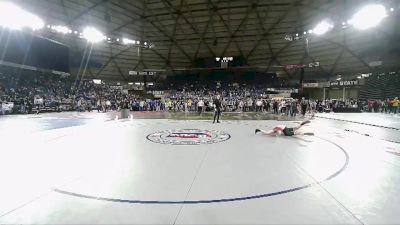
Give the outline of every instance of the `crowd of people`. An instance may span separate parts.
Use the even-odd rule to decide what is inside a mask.
[[[4,75],[0,76],[0,108],[0,113],[4,113],[7,109],[8,113],[28,113],[44,111],[56,111],[73,110],[82,111],[96,109],[101,111],[115,110],[129,97],[120,90],[114,89],[109,85],[95,85],[92,80],[78,81],[68,77],[62,77],[51,75],[42,74],[34,76],[10,76]],[[3,105],[10,106],[5,109]]]
[[[390,114],[391,113],[395,114],[400,113],[400,101],[398,97],[397,97],[393,99],[379,100],[369,100],[368,103],[368,111],[371,112],[377,112],[386,113]]]
[[[220,110],[224,112],[267,112],[277,114],[284,114],[288,116],[295,116],[299,114],[334,111],[338,109],[351,108],[361,111],[393,113],[399,112],[399,99],[376,100],[362,101],[353,99],[341,100],[328,99],[330,100],[295,99],[288,97],[271,97],[270,93],[266,88],[242,86],[234,86],[214,88],[186,86],[175,90],[162,90],[163,96],[157,99],[145,97],[133,94],[111,85],[96,84],[91,80],[79,81],[66,77],[42,74],[43,75],[19,77],[0,75],[0,114],[9,113],[37,113],[41,111],[62,111],[66,110],[106,112],[110,110],[129,109],[133,111],[160,111],[183,112],[195,112],[199,113],[215,110],[215,97],[219,97]]]

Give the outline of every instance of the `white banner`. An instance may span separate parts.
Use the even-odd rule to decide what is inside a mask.
[[[117,85],[112,85],[111,84],[110,89],[117,90],[123,90],[123,86]]]
[[[298,89],[281,88],[277,89],[279,88],[267,88],[267,91],[269,91],[281,93],[298,93]]]
[[[153,97],[159,98],[164,97],[164,91],[150,91],[146,92],[149,94],[153,94],[155,96]]]
[[[34,100],[34,104],[37,105],[43,105],[43,98],[35,98]]]
[[[154,71],[129,71],[129,75],[136,76],[136,75],[147,76],[153,76],[158,75],[158,72]]]
[[[333,87],[349,86],[358,86],[359,84],[358,80],[353,80],[351,81],[334,81],[330,82],[330,86]]]
[[[7,111],[9,112],[10,110],[11,112],[14,106],[14,103],[12,102],[8,102],[6,103],[2,103],[1,106],[1,111],[5,111],[3,112]]]
[[[318,88],[319,87],[319,83],[303,83],[303,88]]]
[[[267,96],[271,99],[278,99],[285,98],[289,98],[291,97],[290,93],[282,93],[280,94],[270,94]]]

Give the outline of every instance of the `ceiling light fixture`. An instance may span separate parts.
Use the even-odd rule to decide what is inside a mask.
[[[323,21],[321,22],[317,25],[316,26],[313,30],[313,34],[314,33],[317,35],[322,35],[329,31],[332,27],[333,25],[327,22],[327,21]]]
[[[92,27],[88,27],[84,29],[82,36],[90,42],[93,43],[97,43],[106,39],[106,38],[101,32],[96,29]]]
[[[70,32],[70,29],[68,27],[64,26],[53,26],[52,29],[57,32],[61,33],[66,34]]]
[[[14,4],[9,2],[0,2],[0,26],[5,27],[11,29],[16,29],[29,28],[33,30],[37,30],[42,29],[45,25],[42,19],[35,15],[24,10],[20,8]]]
[[[357,12],[349,22],[352,25],[356,28],[362,30],[368,29],[377,26],[387,15],[386,8],[382,5],[376,4],[372,4],[374,5],[367,5]]]

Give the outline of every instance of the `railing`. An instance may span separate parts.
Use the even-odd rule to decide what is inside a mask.
[[[360,90],[360,99],[388,99],[386,98],[392,99],[396,97],[400,96],[400,76],[398,75],[386,75],[378,76],[377,75],[367,78],[365,86]]]

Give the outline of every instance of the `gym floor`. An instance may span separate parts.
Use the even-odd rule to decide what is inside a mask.
[[[0,117],[0,176],[2,180],[0,187],[0,224],[269,224],[398,224],[400,220],[400,191],[398,187],[400,183],[400,121],[398,115],[367,114],[317,114],[303,130],[315,132],[315,136],[275,137],[254,134],[255,128],[270,129],[279,124],[295,126],[305,118],[298,117],[285,122],[285,117],[257,114],[224,114],[220,124],[213,124],[208,119],[212,116],[207,114],[195,118],[156,113],[133,113],[133,119],[116,120],[117,113],[64,113],[11,116]]]

